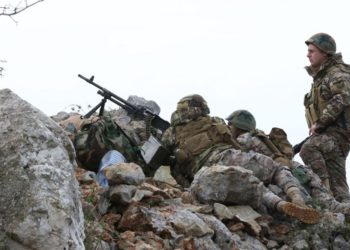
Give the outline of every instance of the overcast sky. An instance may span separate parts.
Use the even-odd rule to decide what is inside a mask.
[[[309,135],[304,116],[303,95],[309,91],[312,80],[303,68],[309,63],[306,57],[307,49],[304,41],[316,32],[326,32],[334,37],[345,61],[350,63],[349,2],[339,0],[328,1],[322,0],[295,1],[269,0],[192,1],[188,0],[139,0],[135,1],[103,0],[46,0],[15,17],[17,24],[7,17],[0,17],[1,40],[0,59],[6,60],[4,76],[0,78],[0,88],[8,88],[50,116],[60,111],[69,111],[69,105],[79,104],[88,112],[88,105],[95,106],[101,99],[95,87],[78,78],[78,73],[88,77],[94,74],[96,82],[125,99],[130,95],[137,95],[156,102],[161,108],[161,117],[169,120],[178,100],[185,95],[196,93],[202,95],[207,101],[213,115],[225,118],[235,109],[248,109],[255,115],[258,127],[268,132],[273,126],[281,127],[286,131],[293,145]]]

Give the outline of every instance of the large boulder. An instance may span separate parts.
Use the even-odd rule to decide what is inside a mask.
[[[72,143],[59,125],[43,113],[19,97],[8,89],[2,89],[0,93],[0,213],[0,237],[1,249],[84,249],[84,219],[80,199],[79,186],[75,178],[74,169],[76,165],[75,160],[75,153]]]
[[[252,171],[243,168],[238,166],[228,166],[216,165],[214,166],[201,168],[196,174],[190,188],[191,193],[201,202],[212,204],[216,202],[229,205],[239,204],[242,205],[249,205],[255,208],[259,207],[262,202],[262,196],[264,188],[262,182],[253,175]]]

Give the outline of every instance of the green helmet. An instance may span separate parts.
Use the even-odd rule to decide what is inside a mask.
[[[197,117],[209,115],[210,111],[205,100],[202,96],[197,94],[192,94],[194,95],[189,95],[184,97],[177,103],[177,107],[176,111],[172,116],[172,120],[176,120],[178,122],[185,122],[187,121],[196,119]]]
[[[255,129],[256,127],[256,122],[254,117],[249,111],[245,110],[236,110],[227,117],[226,120],[233,125],[238,128],[247,131],[251,131]]]
[[[305,42],[307,45],[312,44],[314,45],[324,52],[325,52],[328,54],[335,54],[336,52],[336,43],[334,39],[329,35],[325,33],[317,33],[312,36],[306,41]]]

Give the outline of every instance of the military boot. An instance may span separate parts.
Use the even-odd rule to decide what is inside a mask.
[[[318,223],[321,217],[319,212],[316,210],[312,208],[300,206],[297,205],[289,202],[284,201],[280,201],[277,205],[277,210],[285,214],[295,218],[302,222],[306,223],[307,224],[314,224]]]
[[[290,187],[286,192],[287,196],[291,199],[291,202],[297,205],[302,206],[306,206],[305,203],[304,198],[302,197],[300,189],[296,187]]]

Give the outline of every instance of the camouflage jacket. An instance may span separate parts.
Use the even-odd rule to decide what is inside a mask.
[[[253,135],[253,133],[249,132],[247,132],[240,135],[236,138],[242,148],[242,150],[248,152],[248,151],[252,151],[257,152],[270,157],[272,158],[273,157],[273,153],[266,144],[262,142],[259,138]]]
[[[310,66],[305,67],[309,75],[313,77],[313,83],[310,92],[305,95],[304,101],[304,105],[306,109],[306,116],[309,127],[316,122],[316,131],[320,132],[330,128],[333,130],[339,130],[346,135],[346,137],[350,138],[350,65],[344,63],[341,54],[339,53],[329,58],[324,64],[323,64],[318,72],[314,72]]]
[[[257,136],[263,134],[264,134],[264,132],[256,129],[255,131],[249,132],[244,133],[238,136],[236,139],[240,145],[243,151],[247,152],[252,151],[262,154],[271,158],[275,161],[285,166],[292,167],[292,158],[282,154],[278,149],[273,150],[272,148],[271,150],[271,145],[272,141],[268,139],[268,135],[265,135],[265,143],[261,136]],[[266,144],[269,140],[270,145]]]
[[[223,120],[216,117],[202,116],[192,120],[188,119],[182,119],[179,121],[172,119],[171,126],[164,133],[162,137],[162,144],[175,156],[177,165],[181,165],[181,167],[188,177],[192,177],[198,171],[213,152],[221,151],[228,148],[235,148],[239,147],[238,143],[232,140],[230,130]]]

